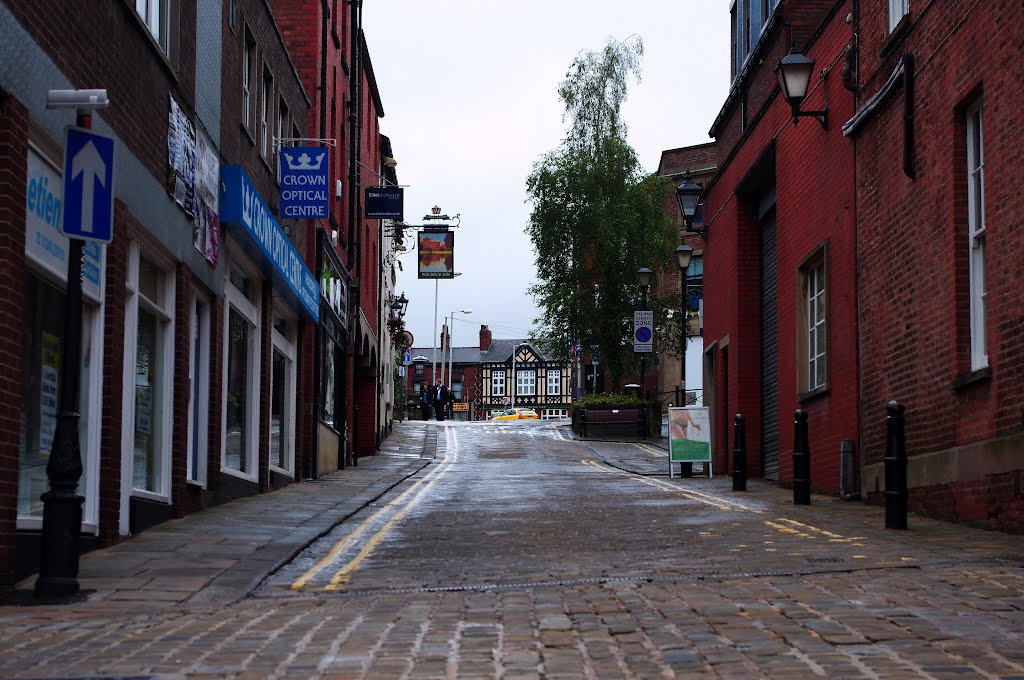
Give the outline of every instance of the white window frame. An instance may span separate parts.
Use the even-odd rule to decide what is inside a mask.
[[[561,373],[561,369],[548,369],[547,374],[547,395],[560,396],[561,394],[561,382],[562,378]]]
[[[826,292],[827,287],[824,259],[820,259],[805,271],[806,302],[807,306],[805,311],[807,320],[805,341],[807,345],[807,382],[805,389],[809,392],[827,384],[827,322]],[[821,316],[818,315],[818,304],[821,300]]]
[[[174,409],[173,401],[175,344],[174,340],[175,276],[173,267],[147,252],[145,257],[162,270],[163,305],[145,298],[139,290],[139,274],[142,252],[138,241],[132,241],[129,246],[127,266],[124,361],[123,377],[122,466],[121,533],[127,535],[130,517],[130,498],[135,497],[171,503],[172,436]],[[160,442],[161,450],[161,483],[157,492],[134,487],[134,456],[136,413],[136,374],[138,321],[140,304],[159,318],[163,325],[163,358],[164,373],[161,382],[162,417]]]
[[[966,110],[968,209],[968,239],[971,365],[972,372],[988,366],[986,323],[985,219],[984,206],[984,136],[983,111],[979,101]]]
[[[517,369],[516,376],[516,396],[536,396],[536,371],[532,369]],[[524,391],[528,389],[531,391]]]
[[[491,392],[492,396],[502,397],[506,396],[506,372],[502,369],[493,369],[491,375]]]
[[[910,8],[910,0],[888,0],[889,11],[888,22],[889,31],[891,32],[909,12]]]
[[[268,158],[270,150],[269,137],[271,132],[270,127],[270,122],[272,117],[271,104],[270,105],[273,88],[273,77],[268,69],[264,67],[261,79],[260,132],[260,146],[261,154],[264,158]]]
[[[209,392],[211,314],[212,306],[209,299],[204,296],[195,294],[190,307],[190,326],[189,375],[192,388],[189,393],[187,458],[186,467],[186,482],[206,489],[208,476],[209,430],[209,415],[210,407]],[[195,413],[207,415],[196,420]],[[199,346],[199,355],[195,354],[197,341]],[[196,458],[196,440],[199,444]],[[192,464],[195,457],[197,464]],[[199,312],[197,321],[197,307]]]
[[[249,299],[231,283],[230,276],[225,276],[225,300],[222,333],[223,340],[222,363],[221,425],[221,443],[220,472],[252,482],[258,482],[259,422],[259,400],[258,396],[261,358],[260,353],[261,319],[260,306]],[[246,467],[250,472],[243,472],[226,466],[227,422],[227,409],[229,354],[230,311],[233,307],[252,327],[248,342],[247,379],[247,435]],[[254,296],[259,299],[262,280],[257,270],[242,257],[237,256],[229,249],[227,272],[232,265],[241,269],[253,287]]]
[[[252,78],[252,72],[255,61],[254,57],[255,51],[255,43],[250,41],[248,31],[246,31],[243,40],[244,45],[243,50],[242,80],[243,100],[243,123],[246,128],[249,128],[251,124],[251,110],[252,102],[251,98]]]
[[[284,336],[275,327],[271,328],[272,352],[276,351],[282,354],[288,363],[285,379],[284,394],[284,410],[287,423],[287,436],[283,443],[288,468],[283,468],[270,463],[270,469],[289,477],[295,478],[295,437],[297,424],[296,415],[296,360],[295,331],[298,321],[293,315],[285,311],[284,306],[275,306],[275,312],[288,321],[288,337]],[[270,391],[272,401],[273,388],[273,363],[271,363],[270,378],[271,382]],[[268,436],[267,450],[268,454],[268,461],[273,460],[270,456],[271,437]],[[266,416],[269,433],[272,414],[269,410]]]
[[[135,10],[157,44],[165,54],[169,54],[169,20],[170,0],[135,0]]]

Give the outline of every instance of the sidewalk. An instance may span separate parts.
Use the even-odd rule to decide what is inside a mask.
[[[117,605],[178,608],[229,604],[246,596],[264,579],[322,535],[428,465],[434,457],[437,433],[434,424],[408,422],[395,424],[394,433],[383,442],[377,455],[360,458],[357,466],[318,479],[293,484],[275,491],[243,498],[158,525],[114,546],[86,553],[81,557],[79,579],[82,593],[77,600]],[[13,600],[31,604],[35,576],[18,583]]]

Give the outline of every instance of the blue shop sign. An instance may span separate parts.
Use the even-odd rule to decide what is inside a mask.
[[[236,165],[222,166],[221,175],[221,187],[220,216],[222,222],[239,225],[246,234],[251,244],[274,270],[276,280],[282,281],[291,293],[314,321],[319,321],[319,284],[306,265],[242,168]]]
[[[281,199],[280,206],[280,214],[282,218],[295,219],[328,218],[329,147],[310,147],[282,147],[279,154]]]

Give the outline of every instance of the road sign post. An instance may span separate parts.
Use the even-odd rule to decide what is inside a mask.
[[[50,488],[42,494],[43,512],[39,576],[35,585],[36,597],[65,597],[79,592],[78,580],[83,497],[76,492],[83,470],[79,433],[79,394],[81,370],[82,270],[84,239],[107,243],[112,239],[113,209],[113,139],[91,132],[91,106],[78,108],[77,127],[67,129],[65,144],[62,232],[69,237],[69,247],[65,323],[64,331],[65,345],[61,361],[60,411],[46,470]]]

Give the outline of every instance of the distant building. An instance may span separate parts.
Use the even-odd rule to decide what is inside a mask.
[[[494,339],[488,327],[484,324],[480,330],[479,347],[451,347],[451,381],[447,363],[442,376],[442,361],[447,362],[448,357],[439,346],[436,356],[437,376],[452,390],[456,405],[453,417],[462,420],[483,420],[512,406],[534,408],[543,419],[568,417],[571,406],[571,371],[566,357],[557,357],[547,354],[540,343],[522,339]],[[434,385],[434,347],[415,347],[410,350],[412,361],[406,372],[407,390],[406,394],[407,416],[418,417],[417,402],[421,387]]]

